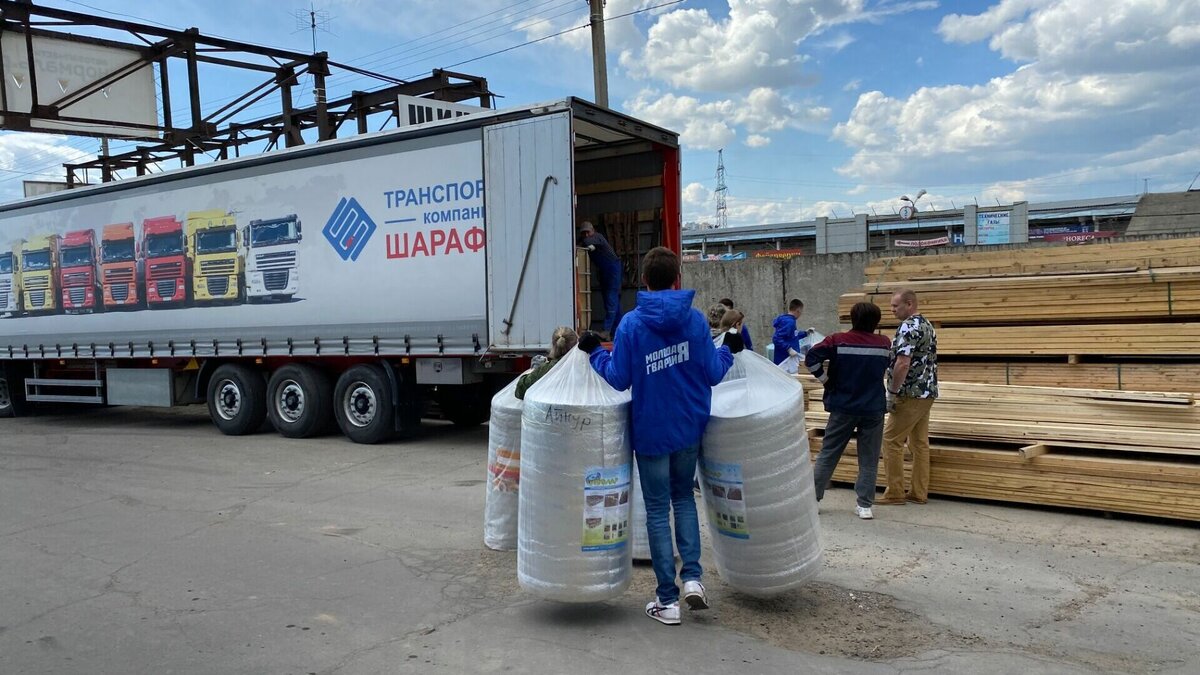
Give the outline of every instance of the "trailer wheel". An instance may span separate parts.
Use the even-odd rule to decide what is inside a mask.
[[[217,428],[226,435],[246,435],[258,431],[266,419],[266,385],[260,373],[238,364],[225,364],[216,369],[209,383],[207,401],[210,415]]]
[[[302,364],[284,365],[274,372],[267,387],[267,413],[272,425],[282,435],[289,438],[308,438],[326,431],[330,428],[333,416],[332,398],[333,387],[325,373],[314,367]]]
[[[341,431],[355,443],[373,444],[388,440],[394,433],[394,421],[395,411],[389,381],[380,366],[363,364],[352,367],[339,377],[334,393],[334,412]]]

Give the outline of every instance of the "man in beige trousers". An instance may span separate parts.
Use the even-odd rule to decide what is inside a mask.
[[[937,341],[934,326],[918,312],[918,302],[915,292],[905,289],[895,293],[891,300],[892,314],[901,321],[892,342],[891,363],[886,381],[889,414],[884,429],[883,449],[887,487],[883,496],[874,502],[879,505],[903,505],[907,502],[926,504],[928,497],[930,467],[929,424],[931,408],[938,395],[937,370]],[[904,482],[904,453],[906,442],[912,455],[912,470],[911,489],[906,492]]]

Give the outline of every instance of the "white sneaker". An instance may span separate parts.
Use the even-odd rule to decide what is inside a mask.
[[[708,609],[708,595],[704,591],[704,585],[698,581],[685,581],[683,584],[683,600],[691,610],[702,609]]]
[[[649,617],[667,625],[680,625],[680,608],[678,602],[672,603],[668,605],[661,605],[657,599],[646,605],[645,612]]]
[[[866,507],[856,506],[856,515],[861,519],[866,520],[873,519],[873,515],[871,507]]]

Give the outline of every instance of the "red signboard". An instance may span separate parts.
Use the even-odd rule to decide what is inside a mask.
[[[790,258],[804,255],[803,249],[770,249],[768,250],[756,250],[752,252],[752,257],[757,258],[779,258],[790,259]]]

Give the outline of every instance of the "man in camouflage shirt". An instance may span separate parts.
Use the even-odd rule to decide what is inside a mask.
[[[919,313],[917,297],[913,291],[905,289],[895,293],[891,300],[892,314],[901,321],[892,342],[891,364],[886,379],[889,415],[885,426],[883,449],[887,487],[883,496],[876,504],[903,505],[907,502],[925,504],[928,497],[930,468],[929,421],[932,404],[938,396],[936,332],[932,324]],[[904,483],[904,451],[906,442],[912,455],[912,488],[906,493]]]

